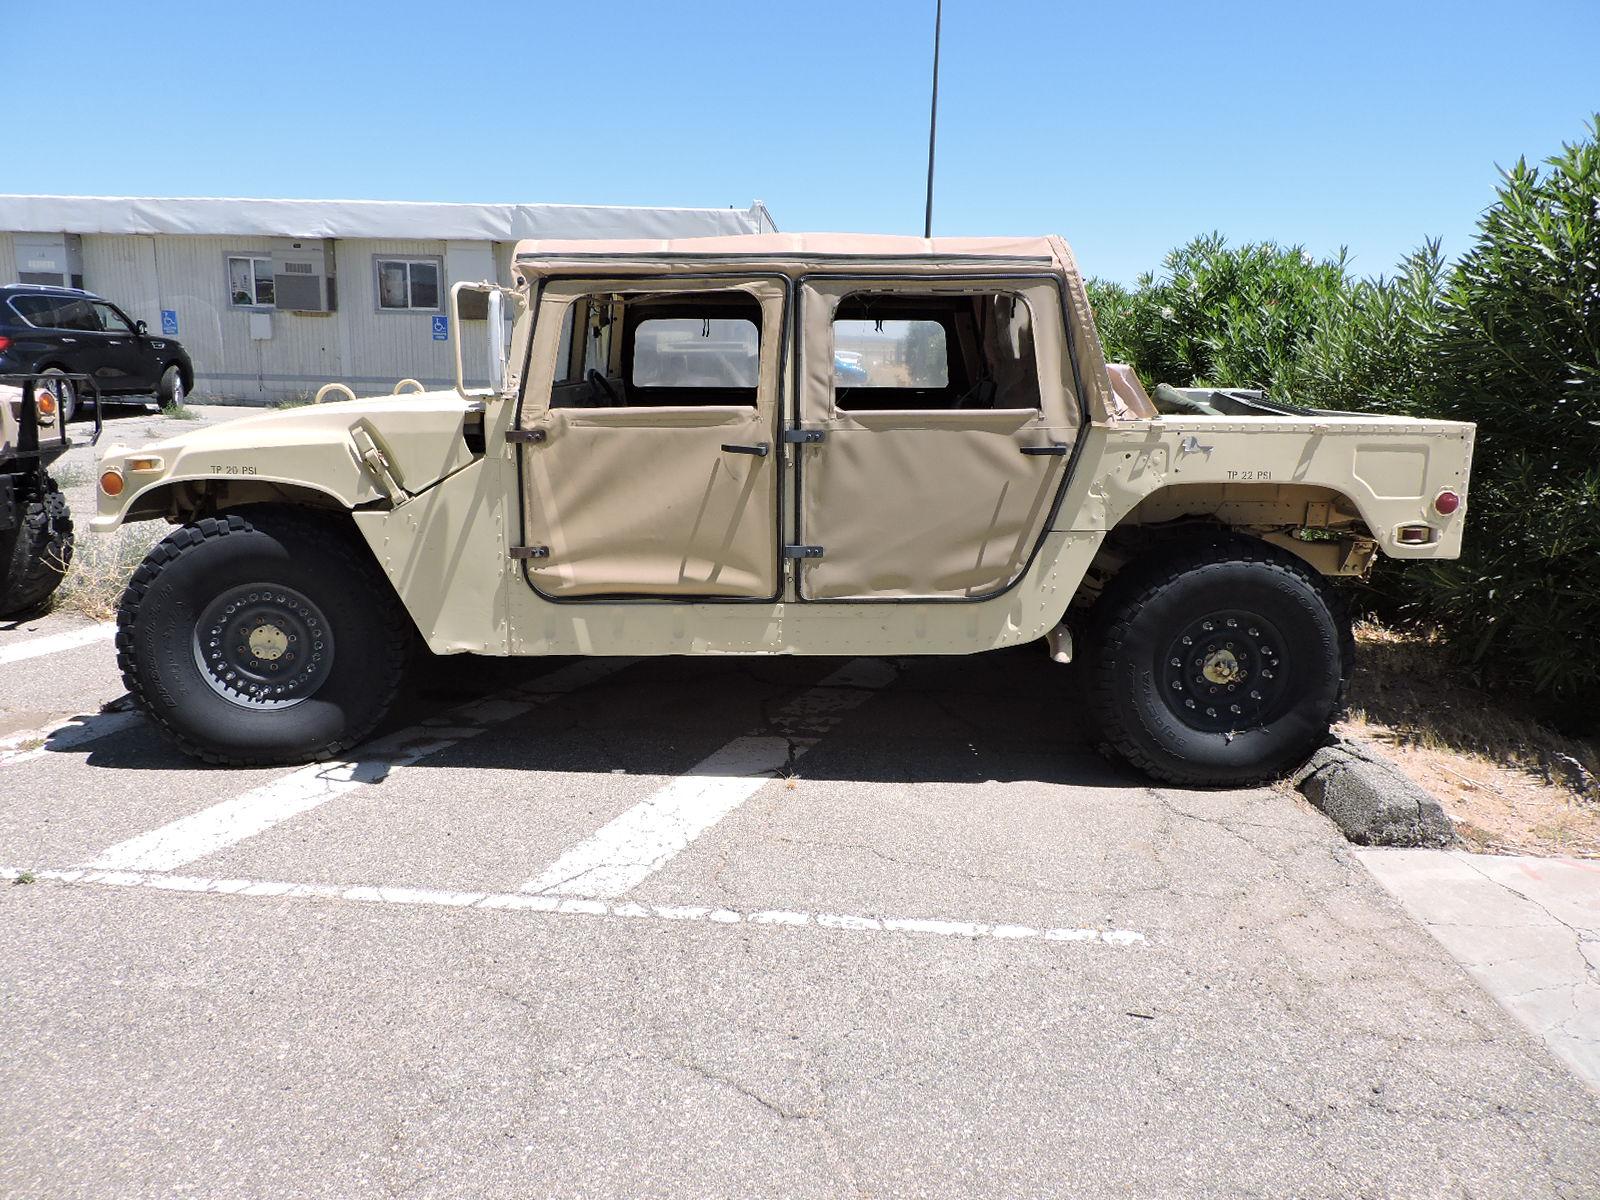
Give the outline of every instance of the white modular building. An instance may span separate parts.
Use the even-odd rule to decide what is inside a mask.
[[[454,382],[448,291],[455,282],[488,280],[510,284],[513,246],[522,238],[674,238],[774,231],[775,226],[761,201],[744,208],[668,208],[539,204],[480,204],[383,201],[0,195],[0,281],[81,287],[105,297],[156,332],[182,341],[195,365],[195,397],[259,403],[308,398],[326,382],[344,382],[361,394],[389,390],[400,378],[415,378],[431,389]],[[482,294],[462,296],[463,361],[477,365],[486,361],[486,305]]]

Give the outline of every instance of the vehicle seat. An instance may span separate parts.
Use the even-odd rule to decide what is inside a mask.
[[[1129,364],[1107,363],[1113,393],[1114,417],[1125,420],[1149,419],[1158,416],[1158,410],[1145,391],[1134,369]]]

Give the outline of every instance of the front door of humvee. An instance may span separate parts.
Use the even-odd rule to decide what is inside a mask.
[[[1021,576],[1041,540],[1065,481],[1080,422],[1074,374],[1066,348],[1060,291],[1050,278],[885,279],[814,276],[801,280],[801,428],[809,439],[799,445],[799,596],[806,600],[932,599],[976,601],[1003,591]]]
[[[526,565],[529,581],[542,595],[558,601],[612,597],[736,599],[777,597],[780,585],[777,515],[780,463],[777,437],[785,289],[781,279],[674,279],[665,280],[552,281],[541,289],[518,420]]]

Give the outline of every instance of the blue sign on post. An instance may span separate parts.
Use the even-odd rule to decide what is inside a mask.
[[[448,316],[444,314],[432,316],[432,340],[448,340]]]
[[[178,332],[178,318],[175,310],[161,309],[161,328],[163,336],[176,336]]]

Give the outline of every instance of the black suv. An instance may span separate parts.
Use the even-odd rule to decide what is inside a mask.
[[[144,321],[133,321],[115,305],[92,293],[72,288],[18,284],[0,286],[0,374],[79,374],[92,376],[103,396],[153,396],[164,405],[179,402],[193,384],[193,368],[188,354],[176,339],[148,334]],[[63,419],[71,420],[79,401],[75,385],[64,379],[49,389],[60,398]]]

